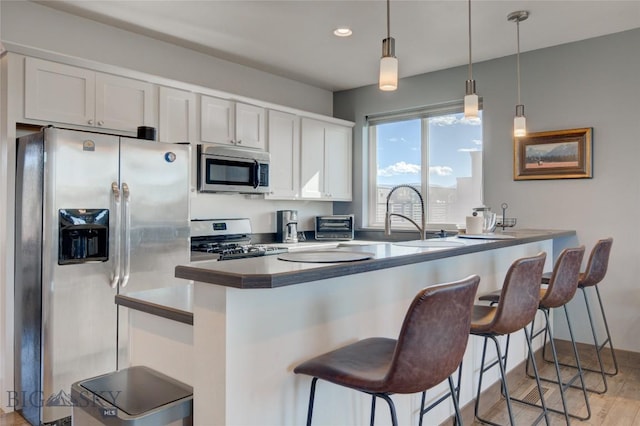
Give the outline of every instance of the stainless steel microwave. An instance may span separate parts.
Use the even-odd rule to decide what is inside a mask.
[[[207,192],[265,193],[269,193],[269,180],[270,154],[263,151],[222,146],[213,146],[197,145],[198,164],[198,191]]]

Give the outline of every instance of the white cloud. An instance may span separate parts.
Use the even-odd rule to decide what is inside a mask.
[[[408,163],[401,161],[391,165],[377,171],[378,176],[388,177],[397,175],[406,174],[413,174],[420,175],[420,165]]]
[[[453,174],[453,170],[451,167],[445,166],[433,166],[429,168],[429,170],[430,174],[434,174],[440,176],[448,176]]]
[[[442,116],[436,116],[430,118],[430,124],[438,126],[449,126],[459,124],[465,125],[476,126],[481,125],[481,120],[477,119],[465,119],[464,117],[458,118],[452,115],[446,115]]]
[[[458,152],[474,152],[481,151],[481,149],[477,148],[461,148],[456,151]]]
[[[476,145],[482,145],[482,140],[478,139],[474,139],[472,142]]]
[[[450,115],[446,115],[442,116],[438,116],[430,118],[429,123],[438,126],[447,126],[456,124],[461,121],[457,119],[454,116]]]
[[[406,174],[419,175],[421,170],[420,165],[416,164],[407,163],[403,161],[400,161],[377,171],[378,176],[387,177]],[[453,169],[448,166],[433,166],[429,168],[429,173],[433,175],[444,176],[449,176],[453,174]]]

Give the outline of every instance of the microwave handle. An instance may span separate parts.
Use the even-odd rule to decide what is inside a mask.
[[[260,183],[260,163],[256,160],[254,160],[254,167],[253,184],[253,188],[255,189],[259,187]]]

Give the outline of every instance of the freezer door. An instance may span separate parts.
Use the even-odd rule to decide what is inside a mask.
[[[43,393],[44,405],[41,420],[45,423],[71,415],[69,396],[71,384],[80,380],[113,371],[116,365],[117,309],[114,302],[115,290],[112,286],[116,272],[115,249],[117,226],[117,216],[112,183],[118,183],[118,137],[90,133],[50,128],[45,130],[44,147],[43,259],[42,287],[43,345]]]
[[[188,264],[190,252],[189,235],[189,183],[190,145],[162,143],[136,139],[122,138],[120,153],[120,173],[123,209],[122,220],[124,228],[123,237],[122,279],[118,290],[122,295],[144,290],[189,284],[184,280],[175,278],[175,265]],[[126,308],[121,308],[118,316],[119,334],[118,354],[120,368],[128,366],[128,314]]]

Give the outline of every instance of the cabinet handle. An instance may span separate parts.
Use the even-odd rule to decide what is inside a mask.
[[[242,143],[242,140],[239,140],[235,143],[240,144]]]
[[[105,121],[98,121],[98,125],[101,126],[103,126],[104,122]]]
[[[91,125],[95,124],[94,123],[94,122],[91,118],[89,121],[88,119],[88,124]]]

